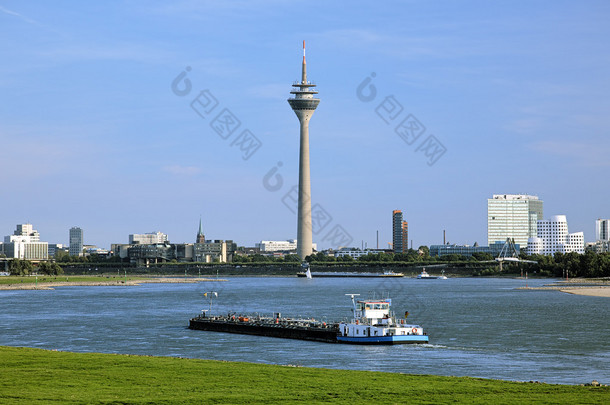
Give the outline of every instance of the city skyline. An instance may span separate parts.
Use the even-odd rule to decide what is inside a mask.
[[[375,246],[377,230],[382,247],[393,238],[387,213],[399,206],[408,213],[410,234],[415,246],[441,243],[446,229],[448,243],[486,243],[486,199],[499,193],[533,194],[545,201],[545,212],[568,216],[571,228],[584,231],[586,242],[595,240],[594,220],[609,217],[605,173],[610,165],[608,98],[610,75],[607,69],[610,6],[603,1],[493,4],[478,2],[421,2],[387,5],[360,3],[352,7],[313,1],[319,17],[302,26],[293,24],[294,5],[277,3],[208,4],[188,0],[176,4],[120,2],[100,5],[76,2],[61,6],[39,2],[9,2],[0,5],[0,30],[6,39],[0,46],[7,62],[0,67],[0,169],[5,175],[0,193],[3,209],[0,225],[7,235],[16,223],[32,222],[47,242],[67,243],[68,229],[75,224],[84,230],[88,244],[107,247],[135,232],[162,230],[177,242],[192,242],[197,216],[201,213],[207,235],[249,246],[262,239],[297,239],[290,189],[297,184],[298,146],[293,113],[286,108],[286,92],[294,78],[300,40],[307,39],[318,85],[324,92],[324,106],[311,124],[311,169],[313,203],[319,203],[331,220],[313,239],[320,249],[335,247],[323,238],[338,225],[350,235],[352,246]],[[224,108],[241,123],[234,133],[221,133],[211,123]],[[204,89],[219,103],[209,117],[191,104]],[[434,135],[444,153],[430,157],[425,141]],[[258,149],[244,149],[247,135],[260,142]]]

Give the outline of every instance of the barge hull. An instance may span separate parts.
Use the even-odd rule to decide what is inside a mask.
[[[190,320],[189,325],[189,329],[230,333],[244,334],[271,337],[316,341],[332,343],[338,343],[337,334],[338,330],[335,328],[321,328],[296,326],[286,327],[281,325],[267,324],[254,324],[246,322],[218,321],[204,320],[195,318]]]
[[[428,343],[429,340],[427,335],[396,335],[392,336],[363,337],[356,337],[340,336],[338,337],[339,343],[366,344],[373,344],[377,345],[382,344],[392,345],[397,344],[417,344]]]

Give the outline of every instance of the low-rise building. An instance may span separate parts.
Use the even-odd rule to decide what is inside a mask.
[[[429,248],[429,253],[431,257],[439,257],[456,254],[469,257],[476,253],[486,253],[491,254],[494,258],[499,256],[506,243],[507,242],[497,241],[488,246],[468,245],[447,244],[443,245],[431,245]],[[520,251],[520,244],[513,244],[518,255]]]
[[[168,235],[158,231],[159,232],[154,232],[142,234],[129,234],[129,245],[138,244],[162,244],[169,241],[168,239]]]
[[[594,242],[590,242],[586,243],[585,250],[586,251],[590,251],[596,253],[605,253],[610,252],[610,241],[598,241]]]
[[[60,252],[64,252],[69,255],[69,247],[62,244],[49,244],[48,247],[48,254],[49,258],[54,257],[56,257],[57,253]]]
[[[208,240],[203,243],[198,243],[194,244],[193,260],[197,262],[203,262],[208,263],[216,261],[222,263],[232,262],[238,246],[231,240],[224,241],[222,240]]]
[[[537,237],[529,238],[526,253],[532,254],[552,255],[557,252],[566,253],[574,252],[583,254],[585,250],[584,236],[584,232],[569,233],[567,220],[565,215],[557,215],[548,220],[539,220],[537,223]]]
[[[208,240],[203,243],[171,244],[168,242],[156,244],[111,244],[111,250],[114,256],[118,256],[122,259],[128,259],[130,262],[139,266],[147,266],[151,264],[164,263],[174,260],[178,262],[201,262],[210,263],[215,262],[226,263],[232,261],[237,248],[236,244],[229,240]]]
[[[355,259],[362,257],[360,256],[365,256],[369,254],[388,253],[390,252],[382,249],[367,249],[353,248],[345,247],[333,252],[335,257],[340,257],[349,256]]]
[[[296,252],[297,244],[297,239],[290,239],[289,240],[277,241],[263,240],[260,242],[255,244],[255,247],[259,249],[261,253],[268,252]],[[315,252],[317,246],[314,242],[312,245],[312,247]]]

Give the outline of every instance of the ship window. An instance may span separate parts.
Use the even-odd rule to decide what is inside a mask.
[[[372,309],[371,304],[366,304],[366,309]]]
[[[382,304],[382,309],[389,309],[389,304]]]
[[[381,304],[374,304],[374,309],[378,310],[381,309]]]

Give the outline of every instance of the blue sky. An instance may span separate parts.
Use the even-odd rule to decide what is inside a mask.
[[[300,77],[301,41],[307,40],[308,77],[317,83],[321,102],[310,123],[312,201],[326,216],[313,235],[319,247],[334,247],[333,231],[340,231],[352,245],[375,247],[377,230],[381,248],[391,240],[391,211],[402,209],[414,246],[442,243],[444,228],[451,243],[486,244],[486,202],[493,194],[522,193],[538,195],[544,202],[545,217],[565,213],[571,232],[584,231],[587,242],[594,239],[594,219],[610,217],[610,142],[607,137],[610,126],[610,3],[602,1],[434,2],[321,2],[241,1],[237,2],[183,1],[44,2],[0,1],[0,170],[3,175],[0,191],[0,235],[12,234],[16,224],[30,221],[49,243],[68,243],[68,228],[82,226],[86,243],[108,248],[111,243],[126,243],[130,234],[161,230],[174,242],[194,242],[200,216],[207,239],[234,239],[238,244],[250,246],[259,240],[296,238],[296,217],[290,205],[290,188],[297,183],[298,121],[286,101],[293,81]],[[241,122],[234,133],[223,139],[211,125],[224,108]],[[205,89],[218,103],[208,116],[198,114],[190,105]],[[413,123],[413,116],[424,130],[403,139],[394,131],[401,122]],[[192,90],[181,97],[172,90],[172,81],[184,71]],[[245,129],[261,143],[259,149],[240,149],[239,136]],[[283,183],[274,188],[262,180],[275,166]],[[358,92],[359,85],[374,72],[374,78]]]

